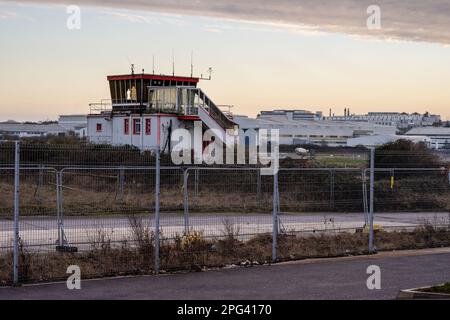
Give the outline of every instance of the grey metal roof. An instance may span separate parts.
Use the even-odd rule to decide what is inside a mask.
[[[341,122],[321,120],[316,121],[298,120],[290,120],[279,118],[260,118],[256,119],[240,116],[235,116],[234,120],[242,129],[277,128],[284,132],[289,132],[296,134],[326,135],[349,136],[353,135],[354,131],[371,131],[375,133],[395,134],[396,128],[392,126],[384,126],[366,122]]]
[[[63,120],[68,121],[87,121],[87,115],[83,114],[75,114],[73,115],[60,115],[59,117],[59,121]]]
[[[418,127],[412,129],[405,134],[407,135],[450,135],[450,127]]]
[[[49,133],[53,133],[68,132],[65,128],[57,124],[36,124],[14,123],[0,123],[0,132],[34,132]]]

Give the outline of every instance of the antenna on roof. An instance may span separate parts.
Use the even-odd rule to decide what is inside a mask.
[[[174,49],[172,49],[172,74],[174,77],[175,73],[175,64],[174,53]]]
[[[204,78],[202,73],[200,76],[200,79],[205,80],[211,80],[212,78],[213,69],[210,66],[207,71],[208,74],[209,72],[209,76],[208,78]]]
[[[191,79],[193,76],[193,49],[191,52]]]
[[[155,74],[155,57],[153,54],[152,59],[152,74]]]

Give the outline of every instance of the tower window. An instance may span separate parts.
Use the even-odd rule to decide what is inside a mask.
[[[129,135],[129,119],[124,119],[124,133],[125,135]]]
[[[135,135],[139,135],[141,132],[141,120],[139,119],[133,119],[133,134]]]
[[[145,133],[146,135],[150,135],[151,133],[151,119],[146,119],[145,122]]]

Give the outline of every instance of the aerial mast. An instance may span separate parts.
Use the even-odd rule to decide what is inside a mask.
[[[174,54],[174,50],[172,50],[172,68],[173,70],[172,75],[175,76],[175,65]]]
[[[152,74],[155,74],[155,57],[153,54],[152,59]]]
[[[193,76],[193,49],[191,52],[191,79]]]

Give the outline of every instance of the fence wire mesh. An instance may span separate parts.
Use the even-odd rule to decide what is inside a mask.
[[[54,145],[21,143],[20,148],[20,185],[18,255],[18,282],[27,282],[66,279],[67,266],[78,265],[84,278],[126,274],[145,274],[163,270],[186,269],[200,270],[206,267],[261,264],[279,260],[366,253],[369,249],[369,236],[372,229],[374,250],[386,250],[450,245],[450,180],[448,163],[427,150],[404,151],[376,149],[374,178],[371,182],[367,155],[359,150],[356,156],[346,155],[343,162],[332,155],[285,164],[276,177],[261,175],[261,168],[251,167],[172,166],[168,158],[162,154],[162,166],[158,167],[154,151],[142,152],[134,148],[91,145]],[[0,284],[13,283],[14,228],[15,144],[1,143],[0,151]],[[374,224],[370,230],[371,212],[371,186],[373,190]],[[161,194],[157,198],[157,185]]]
[[[63,279],[67,277],[66,270],[69,265],[78,265],[86,277],[146,272],[153,271],[152,257],[153,253],[151,224],[154,217],[155,187],[155,178],[154,156],[149,152],[142,153],[132,149],[103,146],[77,145],[20,144],[20,195],[19,252],[19,282]],[[13,234],[14,146],[5,144],[1,146],[2,230],[2,259],[10,260],[11,256]],[[8,261],[8,268],[2,270],[1,282],[6,283],[11,282],[12,264]]]
[[[449,232],[450,224],[450,182],[449,163],[437,153],[418,145],[413,148],[405,149],[395,149],[391,146],[376,150],[375,161],[376,166],[374,174],[374,245],[376,250],[396,249],[406,249],[448,246],[450,242]],[[397,238],[392,241],[386,234]]]
[[[177,218],[163,213],[162,218],[162,232],[165,237],[166,243],[162,251],[162,267],[167,269],[190,268],[198,269],[204,266],[219,266],[235,264],[245,261],[255,262],[257,256],[261,260],[261,254],[253,251],[248,241],[254,236],[260,234],[270,234],[272,229],[272,215],[271,211],[273,192],[273,176],[262,176],[259,168],[228,168],[192,167],[183,169],[184,181],[182,190],[184,202],[183,214]],[[263,260],[270,261],[270,250],[263,253]]]

